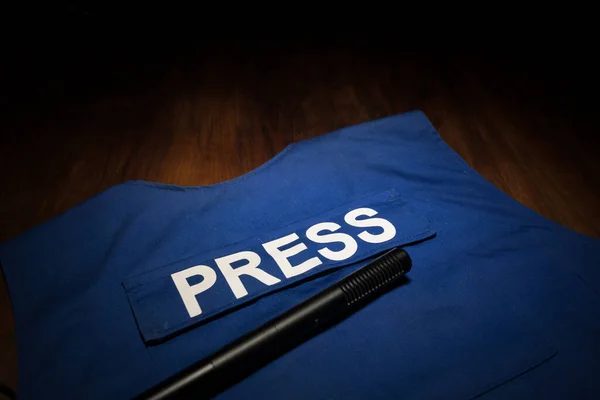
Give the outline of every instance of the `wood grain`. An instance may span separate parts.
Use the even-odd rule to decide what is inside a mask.
[[[206,185],[237,177],[264,163],[290,143],[351,125],[415,109],[424,110],[448,144],[479,172],[512,197],[550,219],[587,235],[600,237],[600,166],[597,143],[598,121],[589,94],[581,85],[587,78],[555,68],[551,74],[544,67],[549,59],[530,55],[527,64],[513,54],[479,54],[449,51],[407,51],[394,41],[378,46],[371,42],[318,44],[301,42],[209,43],[190,48],[132,54],[102,49],[74,55],[66,51],[40,66],[36,61],[47,60],[42,52],[12,66],[5,76],[0,161],[0,241],[8,239],[88,199],[110,186],[133,178],[182,185]],[[16,345],[9,300],[4,284],[0,284],[0,382],[16,388]]]

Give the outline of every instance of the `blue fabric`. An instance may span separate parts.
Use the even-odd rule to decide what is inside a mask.
[[[297,399],[318,398],[535,398],[596,398],[600,390],[600,242],[557,225],[516,202],[478,175],[444,143],[425,116],[417,111],[344,129],[290,146],[266,164],[237,179],[210,186],[186,187],[132,181],[117,185],[61,215],[1,245],[0,258],[13,303],[19,349],[19,392],[21,398],[130,398],[364,265],[374,253],[402,244],[415,263],[408,283],[382,296],[356,314],[275,361],[220,395],[220,399],[251,398]],[[247,294],[237,296],[215,260],[245,250],[260,256],[260,268],[278,281],[269,286],[249,275],[239,276]],[[322,264],[289,278],[263,245],[295,232],[298,238],[281,251],[303,242],[306,248],[288,259],[294,266],[316,257]],[[328,260],[320,250],[342,251],[341,242],[317,243],[305,234],[308,228],[322,222],[333,222],[359,245],[354,253],[340,261]],[[191,287],[210,286],[195,297],[203,312],[191,318],[171,275],[201,264],[214,271],[214,285],[193,275],[185,281]],[[372,208],[376,216],[393,224],[396,233],[377,244],[364,241],[358,234],[382,235],[382,228],[348,225],[346,214],[358,208]],[[242,269],[244,262],[230,265]]]

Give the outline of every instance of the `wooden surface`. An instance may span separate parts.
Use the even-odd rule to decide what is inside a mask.
[[[484,54],[435,50],[416,52],[400,48],[395,41],[378,46],[367,41],[354,43],[258,43],[206,43],[194,47],[152,52],[113,51],[107,47],[78,52],[64,52],[49,58],[42,50],[23,60],[16,58],[4,75],[2,138],[0,150],[0,241],[8,239],[127,179],[141,179],[181,185],[204,185],[234,178],[264,163],[291,142],[319,135],[339,128],[415,109],[424,110],[447,143],[478,171],[513,198],[557,222],[588,235],[600,237],[600,164],[597,144],[598,124],[590,78],[593,68],[564,70],[545,54],[529,54],[526,63],[518,53],[502,52]],[[0,382],[16,388],[16,345],[9,300],[4,283],[0,282]]]

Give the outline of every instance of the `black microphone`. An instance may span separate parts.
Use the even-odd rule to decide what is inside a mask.
[[[243,336],[202,360],[197,362],[135,398],[152,400],[192,398],[201,399],[213,397],[288,351],[340,321],[401,281],[413,265],[409,256],[403,249],[394,248],[331,286]]]

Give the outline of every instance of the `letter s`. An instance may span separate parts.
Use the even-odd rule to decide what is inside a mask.
[[[370,243],[382,243],[390,240],[396,236],[396,229],[392,223],[382,218],[371,218],[357,219],[357,217],[362,216],[372,217],[378,214],[377,211],[370,208],[358,208],[347,213],[344,218],[345,222],[350,225],[356,227],[378,227],[384,230],[383,232],[378,234],[374,234],[364,231],[358,234],[358,237],[364,241]]]
[[[341,226],[332,222],[324,222],[311,226],[306,232],[307,238],[316,243],[324,244],[325,243],[329,243],[340,242],[344,244],[344,249],[337,251],[333,251],[326,247],[317,251],[323,256],[334,261],[342,261],[347,259],[354,255],[358,249],[358,245],[355,239],[344,233],[319,234],[323,231],[336,232]]]

